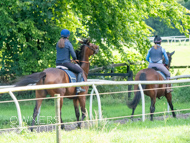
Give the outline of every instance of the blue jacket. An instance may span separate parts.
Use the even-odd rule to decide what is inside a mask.
[[[58,42],[56,45],[57,54],[56,55],[57,59],[56,57],[56,63],[64,63],[72,61],[70,59],[70,55],[72,56],[73,60],[76,60],[77,59],[76,54],[74,50],[72,45],[68,39],[65,39],[65,47],[63,48],[59,48],[58,46]]]
[[[168,66],[169,61],[168,57],[164,48],[162,48],[162,55],[164,55],[165,60],[165,64],[167,64]],[[150,48],[146,57],[146,59],[149,63],[153,63],[155,62],[152,62],[151,58],[150,57],[150,52],[152,48]],[[162,59],[157,62],[155,63],[162,63],[163,62]],[[157,45],[159,45],[161,47],[158,43]]]

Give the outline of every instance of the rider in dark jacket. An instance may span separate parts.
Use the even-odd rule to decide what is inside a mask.
[[[83,73],[83,71],[81,67],[76,65],[72,63],[71,64],[70,55],[71,55],[73,59],[73,60],[77,60],[76,54],[74,50],[72,45],[69,40],[68,41],[70,35],[70,31],[66,29],[63,29],[61,32],[61,37],[57,44],[56,45],[57,54],[56,57],[57,57],[56,60],[56,66],[64,66],[68,68],[70,70],[77,74],[77,82],[81,82],[83,81],[82,77]],[[85,89],[83,89],[80,87],[76,87],[76,91],[77,93],[84,92],[85,92]]]
[[[161,47],[161,41],[162,41],[160,37],[159,36],[155,36],[154,41],[155,45],[150,48],[146,57],[146,59],[149,63],[148,69],[149,68],[155,67],[159,70],[163,72],[166,76],[167,80],[171,79],[170,78],[170,73],[168,69],[163,65],[162,57],[164,54],[165,61],[165,65],[168,65],[169,61],[168,57],[164,48]],[[171,92],[171,88],[167,88],[167,93]],[[166,86],[170,87],[171,85],[169,84]]]

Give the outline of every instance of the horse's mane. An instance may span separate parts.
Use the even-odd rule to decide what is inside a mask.
[[[80,48],[75,51],[77,58],[77,60],[81,61],[84,55],[83,56],[84,52],[84,48],[86,43],[88,46],[89,42],[89,39],[85,39],[84,41],[83,39],[83,43],[80,47]],[[81,66],[81,63],[80,64]]]
[[[77,60],[81,60],[83,56],[84,51],[83,53],[84,48],[84,44],[82,45],[81,46],[81,47],[74,52],[76,52]]]

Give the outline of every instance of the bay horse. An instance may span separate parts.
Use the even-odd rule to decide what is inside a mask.
[[[48,68],[41,72],[40,72],[29,75],[22,80],[16,83],[15,86],[23,86],[36,83],[36,85],[55,84],[65,83],[69,83],[69,77],[66,72],[60,69],[56,68]],[[49,94],[52,98],[56,94],[60,94],[61,98],[62,97],[60,100],[60,111],[62,107],[63,103],[63,96],[76,95],[76,97],[68,97],[69,99],[73,99],[74,108],[77,121],[79,121],[80,114],[79,111],[79,102],[80,104],[82,116],[81,121],[83,121],[86,115],[85,114],[85,107],[86,97],[84,96],[77,96],[75,87],[69,87],[67,88],[48,89],[40,90],[36,90],[35,94],[37,99],[38,98],[44,98]],[[79,41],[82,45],[79,50],[76,51],[77,58],[82,69],[83,69],[83,73],[84,81],[87,81],[87,78],[89,70],[90,65],[89,58],[91,56],[98,53],[99,49],[99,46],[93,44],[87,39],[88,40]],[[35,120],[38,113],[38,111],[42,103],[43,99],[38,99],[40,100],[36,100],[36,103],[33,114],[32,127],[35,123]],[[82,87],[87,91],[79,93],[79,95],[86,94],[87,94],[89,86],[84,86],[86,87]],[[64,129],[64,125],[62,124],[60,128]],[[80,128],[81,124],[82,123],[78,123],[78,127]],[[31,131],[33,131],[33,129],[31,126]],[[62,122],[63,124],[62,118],[61,119],[61,124]],[[60,116],[61,116],[61,112],[60,112]]]
[[[171,108],[173,117],[176,117],[176,115],[174,111],[173,112],[172,96],[171,92],[169,93],[166,92],[166,84],[151,84],[149,85],[142,85],[143,90],[144,89],[149,89],[144,91],[144,94],[150,97],[151,101],[150,112],[150,120],[153,121],[153,114],[155,110],[155,108],[156,98],[160,99],[161,96],[165,96],[170,107]],[[138,72],[135,78],[136,81],[154,81],[159,80],[157,81],[164,80],[164,79],[155,69],[151,68],[145,68],[147,69],[143,69]],[[132,109],[132,114],[131,118],[133,119],[134,112],[141,98],[141,94],[140,91],[136,91],[138,92],[135,92],[135,95],[132,101],[127,103],[128,107]],[[169,71],[170,65],[172,58],[171,56],[173,55],[175,51],[174,51],[171,53],[167,52],[168,58],[169,60],[168,69]],[[139,89],[138,85],[135,85],[134,88],[134,90],[139,90]],[[165,59],[163,57],[163,63],[165,63]],[[162,88],[160,89],[155,89],[157,88]],[[150,90],[151,89],[153,90]]]

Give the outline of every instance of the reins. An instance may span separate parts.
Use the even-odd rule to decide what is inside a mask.
[[[85,63],[90,64],[90,63],[92,60],[94,56],[98,51],[99,50],[94,49],[88,45],[86,44],[82,44],[88,47],[90,49],[94,51],[94,52],[93,56],[89,62],[85,61],[73,60],[71,60],[72,62],[77,63],[82,62],[80,63]]]

